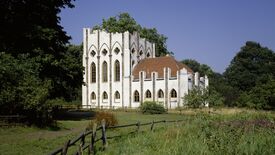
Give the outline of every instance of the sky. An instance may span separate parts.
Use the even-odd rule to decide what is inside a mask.
[[[223,73],[230,63],[230,62],[246,41],[254,41],[259,43],[263,46],[275,51],[275,0],[134,0],[77,0],[73,2],[75,8],[66,8],[62,10],[60,14],[61,20],[61,25],[71,38],[70,43],[75,44],[79,44],[83,41],[82,28],[92,27],[96,25],[101,24],[103,19],[107,19],[112,16],[115,16],[123,12],[128,12],[141,26],[149,28],[156,28],[159,33],[168,37],[167,44],[168,50],[174,53],[174,57],[178,60],[189,59],[195,59],[200,63],[209,65],[215,72]]]

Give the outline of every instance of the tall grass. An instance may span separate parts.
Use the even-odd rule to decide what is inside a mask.
[[[197,114],[185,121],[187,122],[167,125],[153,132],[148,131],[141,134],[137,134],[133,136],[129,136],[109,142],[109,146],[106,151],[97,153],[102,154],[154,154],[212,154],[275,154],[275,131],[274,116],[269,114],[251,113],[241,113],[243,114],[225,115]]]
[[[136,127],[111,130],[107,130],[107,136],[122,135],[122,136],[108,141],[108,148],[104,151],[101,150],[102,142],[96,143],[97,154],[153,154],[215,154],[275,154],[275,116],[274,112],[267,112],[249,111],[244,109],[226,110],[222,109],[210,114],[208,110],[183,111],[181,115],[176,113],[172,113],[157,115],[144,115],[140,113],[132,112],[114,112],[119,124],[127,124],[141,121],[141,123],[160,120],[176,120],[181,119],[186,120],[180,123],[155,124],[154,131],[150,131],[150,126],[140,128],[141,132],[128,135],[128,133],[136,130]],[[58,121],[60,129],[56,130],[50,129],[41,129],[33,127],[22,127],[0,128],[0,154],[48,154],[53,150],[63,145],[68,140],[74,138],[84,131],[90,121],[87,120],[83,121]],[[77,146],[69,149],[70,155],[77,150]],[[96,134],[98,139],[101,133]]]

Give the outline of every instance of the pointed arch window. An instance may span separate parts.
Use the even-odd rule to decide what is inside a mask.
[[[93,91],[91,94],[91,100],[96,100],[96,95]]]
[[[176,98],[177,97],[177,93],[175,89],[172,89],[170,94],[171,98]]]
[[[148,89],[145,94],[146,98],[151,98],[151,93]]]
[[[120,94],[117,90],[115,93],[115,99],[120,99]]]
[[[103,98],[104,100],[108,99],[108,95],[104,90],[103,94]]]
[[[108,68],[107,70],[108,66],[107,68],[107,63],[105,60],[102,65],[102,80],[103,82],[107,82],[108,78]]]
[[[96,66],[94,62],[91,64],[91,83],[95,83],[96,81]]]
[[[162,90],[160,89],[158,92],[158,98],[164,98],[164,94]]]
[[[118,60],[116,60],[115,62],[114,69],[114,73],[115,71],[114,76],[114,81],[120,81],[120,64]]]
[[[140,101],[139,92],[136,90],[134,93],[134,102],[139,102]]]

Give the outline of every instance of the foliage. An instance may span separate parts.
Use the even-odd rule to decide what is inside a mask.
[[[199,72],[200,74],[200,76],[204,76],[205,75],[210,76],[215,73],[214,72],[209,66],[205,64],[201,64],[197,61],[193,59],[186,59],[184,60],[183,60],[180,62],[186,65],[191,68],[194,72]]]
[[[64,98],[66,101],[70,101],[78,99],[79,101],[81,98],[81,85],[83,80],[83,76],[82,55],[82,45],[69,45],[68,44],[67,49],[59,63],[59,71],[58,78],[54,78],[56,80],[54,85],[56,86],[51,92],[51,98],[60,97]]]
[[[195,86],[189,92],[189,93],[184,96],[183,99],[187,106],[193,108],[197,108],[207,106],[213,107],[217,107],[223,105],[224,99],[217,91],[213,90],[212,91],[207,88],[203,88]]]
[[[180,119],[186,119],[183,123],[171,124],[163,126],[159,124],[154,126],[155,130],[154,132],[148,132],[150,129],[144,129],[144,133],[133,136],[131,135],[124,137],[119,140],[109,141],[108,145],[108,149],[103,152],[99,151],[96,153],[101,154],[121,154],[122,152],[125,154],[147,154],[145,155],[154,154],[207,154],[211,155],[220,154],[273,154],[275,141],[274,132],[274,115],[267,117],[267,113],[259,114],[261,115],[250,113],[242,113],[227,115],[218,115],[200,114],[201,113],[191,116],[185,115]]]
[[[135,32],[139,32],[140,36],[140,37],[148,39],[151,43],[152,42],[156,44],[156,56],[160,56],[165,55],[168,53],[169,53],[167,49],[166,44],[167,37],[162,34],[159,34],[156,28],[148,28],[142,27],[136,22],[134,18],[133,18],[127,13],[121,13],[117,16],[109,17],[106,21],[104,18],[101,26],[97,25],[93,27],[94,30],[99,29],[103,29],[109,32],[117,32],[121,33],[127,31],[129,31],[131,33]]]
[[[275,77],[275,53],[269,49],[265,47],[262,47],[259,43],[248,41],[245,46],[242,47],[240,52],[238,52],[231,62],[231,63],[224,73],[224,75],[227,81],[231,86],[236,88],[242,91],[248,91],[252,88],[259,82],[266,81],[269,77],[270,76]]]
[[[9,54],[4,53],[0,53],[0,89],[0,113],[5,115],[18,114],[27,116],[30,123],[35,123],[39,125],[43,125],[45,123],[50,123],[47,121],[51,121],[49,110],[50,110],[50,105],[46,103],[48,95],[48,90],[50,87],[49,81],[42,81],[38,76],[38,71],[40,67],[37,63],[35,63],[36,59],[29,59],[27,55],[20,55],[18,59],[15,58]]]
[[[163,105],[157,103],[152,101],[147,101],[143,102],[139,108],[142,113],[151,114],[161,114],[166,113],[166,109],[163,106]]]
[[[31,53],[31,56],[49,54],[57,56],[63,51],[65,46],[68,42],[70,38],[63,29],[61,25],[59,24],[60,20],[58,13],[60,13],[61,9],[67,6],[70,8],[72,8],[71,0],[61,0],[57,1],[53,0],[41,1],[28,0],[22,1],[9,1],[5,0],[0,2],[0,19],[1,23],[0,28],[0,51],[4,51],[11,54],[15,56],[22,53]]]
[[[274,109],[275,107],[275,81],[274,79],[270,79],[267,83],[257,85],[250,90],[251,91],[244,92],[241,94],[238,100],[238,106],[242,107],[246,107],[258,109]]]
[[[0,19],[1,23],[0,28],[0,35],[1,69],[0,76],[1,80],[1,106],[1,114],[18,114],[27,116],[31,123],[46,125],[51,119],[51,104],[46,100],[56,98],[63,98],[70,101],[77,98],[81,85],[82,81],[81,50],[81,46],[66,46],[70,38],[60,25],[60,18],[58,15],[63,7],[73,7],[70,0],[64,0],[56,1],[52,0],[46,1],[37,1],[27,0],[25,1],[0,1]]]
[[[98,111],[98,113],[97,111],[94,119],[96,124],[97,123],[99,125],[101,125],[101,122],[104,118],[106,125],[107,126],[114,126],[118,124],[118,121],[116,117],[113,113],[102,111]]]

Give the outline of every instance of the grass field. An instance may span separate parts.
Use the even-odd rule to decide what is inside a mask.
[[[127,135],[128,132],[136,130],[135,128],[119,129],[107,132],[107,136],[118,135],[125,135],[123,137],[108,141],[108,146],[105,151],[101,151],[101,142],[97,143],[97,154],[275,154],[275,115],[273,112],[255,111],[251,111],[240,109],[222,109],[209,114],[207,110],[185,110],[180,113],[175,110],[168,114],[156,115],[144,115],[134,112],[114,112],[119,121],[119,124],[125,124],[134,123],[138,121],[147,122],[154,120],[171,120],[184,119],[183,123],[157,124],[153,132],[150,131],[149,127],[142,127],[140,133]],[[22,127],[0,128],[0,154],[47,154],[58,147],[62,146],[67,139],[72,139],[80,134],[88,126],[89,120],[83,120],[81,121],[58,121],[59,129],[51,128],[41,129],[33,127]],[[73,147],[70,152],[74,152]]]

